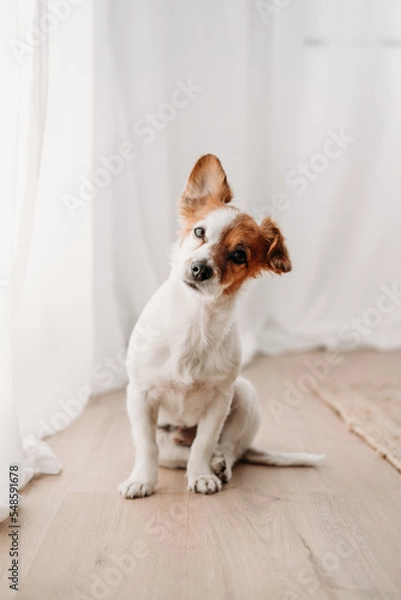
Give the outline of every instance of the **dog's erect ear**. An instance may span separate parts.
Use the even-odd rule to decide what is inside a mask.
[[[290,272],[292,267],[291,262],[284,238],[278,227],[270,217],[263,220],[260,226],[262,237],[266,246],[264,264],[264,268],[279,274]]]
[[[228,203],[232,198],[232,193],[227,181],[226,174],[219,160],[215,155],[209,154],[203,156],[198,160],[193,168],[182,196],[185,200],[197,200],[211,195],[218,196],[222,203]]]
[[[208,154],[199,158],[192,170],[178,205],[179,211],[179,220],[182,225],[192,220],[197,215],[198,211],[210,205],[211,209],[227,204],[232,198],[232,193],[230,187],[227,182],[226,174],[219,160],[215,155]]]

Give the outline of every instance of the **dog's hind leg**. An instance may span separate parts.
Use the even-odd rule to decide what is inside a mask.
[[[234,463],[240,460],[249,463],[276,466],[317,466],[324,458],[323,454],[315,454],[252,449],[252,442],[261,421],[261,417],[256,390],[247,379],[240,377],[236,380],[232,406],[223,428],[219,445],[213,457],[211,465],[214,472],[224,483],[230,480]]]
[[[159,449],[159,465],[168,468],[186,468],[189,456],[190,447],[179,443],[175,440],[176,436],[176,432],[173,430],[169,430],[165,428],[157,428],[156,439]]]
[[[256,391],[251,383],[246,379],[242,377],[238,377],[235,383],[233,399],[229,414],[223,427],[218,447],[212,459],[211,465],[214,472],[224,483],[230,481],[232,474],[232,468],[235,462],[239,460],[252,443],[253,439],[260,424],[261,418]]]

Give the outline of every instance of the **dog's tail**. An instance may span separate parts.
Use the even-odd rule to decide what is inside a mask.
[[[316,454],[292,452],[284,452],[258,449],[249,447],[241,458],[241,461],[249,463],[274,466],[302,466],[307,467],[316,466],[324,460],[325,456],[324,454]]]

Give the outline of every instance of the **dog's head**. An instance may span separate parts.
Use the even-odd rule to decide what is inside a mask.
[[[220,162],[216,156],[209,154],[200,158],[194,166],[179,202],[180,238],[175,257],[174,266],[182,280],[197,293],[214,296],[234,294],[240,288],[244,281],[268,271],[279,274],[291,271],[291,263],[284,239],[278,227],[270,218],[266,218],[259,224],[250,216],[230,205],[232,193]]]

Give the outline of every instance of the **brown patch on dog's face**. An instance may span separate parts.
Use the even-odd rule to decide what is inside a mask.
[[[255,221],[252,217],[244,213],[240,213],[236,218],[231,226],[222,232],[221,241],[215,247],[212,253],[213,259],[221,274],[221,282],[224,287],[224,295],[234,294],[241,286],[246,279],[260,275],[264,269],[280,274],[291,270],[291,263],[283,236],[274,222],[270,219],[265,219],[260,226]]]
[[[181,196],[178,207],[179,211],[179,220],[182,226],[181,237],[185,237],[196,222],[202,219],[211,211],[222,207],[231,201],[232,197],[232,192],[227,182],[226,174],[218,158],[212,154],[208,154],[201,157],[196,163],[192,170],[183,193]]]

